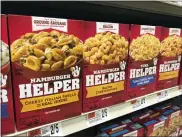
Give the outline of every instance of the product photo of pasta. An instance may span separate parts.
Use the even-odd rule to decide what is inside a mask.
[[[74,65],[79,61],[81,60],[82,56],[82,50],[83,46],[82,43],[79,38],[73,35],[70,35],[53,30],[53,31],[49,32],[51,33],[42,31],[38,33],[26,33],[25,35],[21,36],[21,38],[14,41],[11,45],[11,56],[12,62],[17,62],[21,65],[35,71],[54,71],[68,68]]]
[[[9,52],[8,45],[1,40],[1,47],[0,58],[2,62],[1,63],[1,67],[2,67],[8,63],[9,61]]]
[[[161,127],[157,129],[153,131],[153,133],[149,136],[168,136],[167,128],[163,127]]]
[[[118,34],[113,34],[110,32],[105,32],[101,33],[98,33],[93,37],[88,38],[85,42],[84,44],[83,51],[83,59],[91,64],[100,64],[102,65],[107,64],[111,64],[118,63],[122,61],[127,57],[128,53],[128,41],[123,37]]]
[[[182,116],[181,115],[177,115],[179,116],[176,116],[170,119],[169,123],[168,132],[169,135],[175,131],[178,129],[176,128],[180,128],[178,127],[182,126]]]
[[[129,52],[131,57],[136,61],[141,61],[152,60],[153,58],[158,56],[160,49],[160,42],[158,38],[150,34],[145,34],[143,35],[138,37],[131,42],[130,46],[130,50]]]
[[[162,56],[169,57],[175,57],[179,55],[181,55],[182,51],[182,38],[176,35],[173,35],[169,36],[162,41],[161,43],[161,47],[160,52]]]

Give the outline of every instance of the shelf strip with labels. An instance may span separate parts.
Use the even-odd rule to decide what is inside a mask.
[[[24,136],[28,136],[34,134],[41,136],[44,136],[43,130],[44,132],[46,129],[46,134],[50,134],[48,135],[53,136],[55,135],[51,133],[56,133],[56,135],[65,136],[85,129],[105,122],[122,116],[133,112],[147,107],[158,103],[178,96],[182,94],[182,90],[181,86],[177,86],[175,87],[163,90],[157,91],[153,93],[140,97],[112,106],[94,111],[88,113],[84,113],[80,116],[79,116],[72,118],[48,124],[34,128],[8,135],[9,136],[20,136],[20,135]],[[55,129],[53,128],[51,127],[55,127]]]

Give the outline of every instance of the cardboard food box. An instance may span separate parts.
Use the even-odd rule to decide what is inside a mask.
[[[175,105],[174,105],[169,108],[163,111],[162,115],[166,116],[167,118],[168,116],[168,121],[167,125],[168,129],[168,135],[177,135],[178,131],[180,127],[181,124],[182,126],[182,114],[180,109],[181,108]]]
[[[153,109],[155,111],[163,113],[161,112],[163,112],[167,109],[171,108],[173,104],[171,103],[167,103],[169,102],[155,106],[150,109]]]
[[[83,48],[82,38],[83,34],[82,27],[83,29],[83,22],[78,20],[42,17],[29,16],[9,15],[8,19],[10,35],[12,69],[13,75],[13,86],[15,94],[16,118],[17,129],[21,130],[49,123],[79,115],[82,113],[82,102],[81,79],[82,48]]]
[[[135,112],[132,114],[131,115],[131,120],[134,122],[138,122],[149,117],[150,115],[154,113],[154,111],[149,109],[145,109],[140,111]]]
[[[132,124],[133,122],[129,119],[124,119],[118,122],[119,121],[113,121],[109,123],[103,124],[97,127],[97,129],[98,133],[105,132],[109,131],[107,130],[112,130],[112,131],[120,129],[118,128],[123,128],[128,126]]]
[[[160,26],[156,26],[138,25],[131,25],[130,42],[129,51],[129,55],[127,79],[127,99],[131,99],[137,97],[151,93],[156,91],[156,86],[155,88],[156,83],[157,61],[160,48],[161,28]]]
[[[0,75],[1,83],[1,92],[0,90],[1,96],[1,125],[2,123],[1,130],[1,134],[4,135],[9,133],[13,133],[15,130],[14,110],[13,105],[13,98],[11,78],[10,60],[9,51],[8,36],[7,19],[6,15],[1,15],[1,51],[0,55],[1,61],[1,71]]]
[[[145,131],[145,136],[166,136],[167,134],[167,117],[163,116],[162,117],[160,112],[154,112],[156,111],[146,109],[146,110],[138,112],[138,114],[136,111],[136,114],[133,114],[132,118],[131,118],[133,122],[136,122],[140,124],[144,127]]]
[[[173,28],[167,28],[163,27],[162,30],[161,41],[161,45],[159,57],[158,61],[157,80],[156,88],[159,90],[168,88],[176,86],[178,83],[178,79],[180,67],[181,60],[182,46],[182,33],[181,29]]]
[[[160,115],[160,112],[155,112],[157,113],[154,113],[147,118],[140,122],[139,123],[144,126],[145,130],[145,136],[168,136],[168,134],[167,130],[168,130],[167,126],[168,118],[162,115]]]
[[[113,105],[124,101],[125,100],[124,96],[126,88],[125,89],[126,79],[126,70],[128,51],[129,25],[125,24],[114,23],[98,22],[84,22],[84,34],[85,38],[83,52],[83,112],[86,112],[105,107]]]
[[[182,123],[180,123],[179,131],[178,132],[178,136],[182,136]],[[182,115],[182,103],[180,106],[181,112],[181,117]]]
[[[175,105],[171,103],[168,103],[161,105],[154,108],[154,110],[159,112],[163,115],[167,117],[168,117],[167,124],[168,131],[168,135],[172,136],[176,136],[177,135],[179,131],[178,131],[180,127],[182,124],[182,112],[179,106]]]
[[[104,135],[106,136],[113,137],[117,137],[132,136],[136,136],[134,137],[140,136],[144,136],[144,130],[143,126],[139,125],[141,124],[136,123],[134,124],[133,124],[127,127],[119,128],[116,130],[112,130],[112,129],[103,133],[105,133]]]

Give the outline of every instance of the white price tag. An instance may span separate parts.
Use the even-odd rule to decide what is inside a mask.
[[[44,127],[40,129],[35,130],[28,132],[28,136],[34,137],[43,136],[41,137],[47,136],[45,137],[50,136],[63,136],[62,131],[62,127],[61,123],[54,123],[56,124],[52,124],[48,126]]]
[[[132,109],[134,110],[138,110],[145,107],[146,105],[147,107],[147,102],[145,97],[135,100],[131,101]]]
[[[99,110],[88,114],[87,117],[87,122],[88,126],[91,126],[99,124],[108,120],[109,118],[109,109],[108,108],[104,108],[104,109]]]
[[[157,93],[157,102],[161,102],[165,100],[167,100],[168,96],[169,98],[168,94],[168,90],[164,90],[166,91],[163,91],[159,93]]]

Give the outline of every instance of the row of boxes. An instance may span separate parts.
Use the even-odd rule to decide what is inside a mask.
[[[178,106],[170,104],[166,104],[164,105],[158,106],[151,109],[147,109],[131,114],[128,119],[117,120],[97,126],[97,130],[98,134],[97,136],[109,136],[113,137],[132,136],[140,137],[147,136],[145,137],[152,136],[178,136],[181,134],[182,118],[182,109]]]
[[[2,67],[1,82],[2,92],[2,119],[11,125],[4,126],[5,134],[14,131],[11,122],[14,122],[13,117],[15,111],[16,126],[18,131],[30,128],[79,115],[83,112],[87,112],[119,103],[123,102],[129,99],[144,95],[163,89],[172,87],[178,84],[182,47],[182,33],[181,29],[173,28],[166,28],[158,26],[134,25],[114,23],[96,22],[90,22],[86,21],[65,19],[41,17],[30,16],[8,15],[9,16],[2,15]],[[14,97],[14,113],[13,110],[13,99]],[[12,71],[12,85],[11,82],[11,76]],[[10,42],[8,45],[8,37]],[[10,53],[9,49],[10,44]]]

